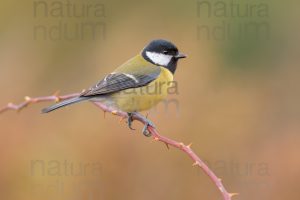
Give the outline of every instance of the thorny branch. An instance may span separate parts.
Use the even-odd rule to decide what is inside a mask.
[[[167,147],[172,146],[184,152],[194,161],[193,165],[201,168],[210,178],[219,190],[222,196],[223,196],[223,200],[231,200],[233,196],[237,195],[237,193],[231,193],[227,192],[227,191],[222,183],[221,179],[218,178],[210,169],[194,152],[191,148],[191,144],[187,145],[168,138],[164,136],[160,135],[154,126],[148,125],[147,129],[151,135],[154,141],[159,141],[165,143]],[[42,102],[48,102],[52,101],[57,102],[71,98],[80,95],[77,93],[67,95],[59,96],[57,91],[56,93],[50,96],[37,97],[33,98],[29,97],[25,97],[25,101],[19,104],[8,103],[7,106],[0,109],[0,114],[4,112],[9,110],[13,110],[20,111],[31,104]],[[124,119],[128,117],[127,113],[120,111],[113,110],[110,108],[98,102],[93,102],[96,106],[102,109],[104,113],[109,112],[113,114],[121,117]],[[132,117],[134,121],[135,120],[140,122],[145,125],[149,123],[148,119],[140,114],[135,113]]]

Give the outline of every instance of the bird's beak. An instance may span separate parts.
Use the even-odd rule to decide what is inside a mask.
[[[177,59],[186,58],[188,56],[184,54],[179,52],[175,57]]]

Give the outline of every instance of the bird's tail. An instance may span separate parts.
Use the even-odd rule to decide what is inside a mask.
[[[43,113],[48,113],[55,110],[65,106],[80,102],[86,100],[90,99],[88,98],[90,97],[73,97],[75,98],[68,99],[53,105],[49,107],[43,109],[42,112]]]

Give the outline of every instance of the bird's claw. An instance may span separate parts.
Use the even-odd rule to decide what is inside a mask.
[[[150,126],[155,127],[153,123],[149,120],[148,119],[144,126],[142,132],[144,136],[149,137],[152,135],[149,131],[148,128]]]
[[[132,124],[133,120],[132,113],[128,113],[128,119],[127,120],[128,126],[131,130],[135,130],[136,129],[132,128]]]
[[[147,121],[146,121],[144,126],[142,130],[143,135],[147,137],[150,137],[152,134],[149,132],[148,127],[150,126],[155,128],[154,124],[149,120],[147,118]],[[128,126],[131,130],[135,130],[136,129],[132,128],[133,117],[133,113],[128,113],[128,118],[127,120]]]

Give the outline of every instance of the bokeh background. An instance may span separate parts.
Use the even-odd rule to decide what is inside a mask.
[[[36,10],[34,4],[41,1],[25,0],[2,0],[0,4],[0,105],[4,106],[9,102],[21,102],[24,96],[42,96],[52,94],[59,89],[62,94],[77,92],[88,87],[138,52],[152,39],[163,38],[173,41],[181,51],[188,54],[188,58],[180,62],[176,74],[178,85],[178,94],[169,97],[180,105],[170,104],[167,109],[161,104],[148,115],[162,134],[185,143],[193,143],[193,148],[209,165],[222,180],[229,191],[240,193],[233,199],[254,200],[296,200],[300,198],[300,158],[300,106],[299,51],[300,37],[298,1],[265,1],[261,0],[243,1],[212,0],[202,4],[195,0],[140,1],[135,0],[121,1],[111,0],[43,1]],[[124,122],[119,123],[119,119],[109,114],[104,119],[102,111],[87,103],[80,104],[45,115],[40,115],[40,110],[52,103],[41,103],[29,107],[19,113],[12,111],[0,115],[0,199],[11,200],[58,199],[98,199],[221,199],[219,192],[208,178],[201,170],[192,167],[192,161],[181,152],[173,148],[169,150],[162,144],[154,142],[140,134],[141,126],[134,122],[135,131],[129,130]],[[47,29],[60,23],[70,28],[62,33],[76,34],[74,27],[86,22],[103,24],[104,30],[97,32],[97,38],[61,38],[56,40],[47,35],[34,36],[36,25]],[[251,31],[245,37],[215,38],[211,31],[205,38],[199,27],[207,26],[211,30],[223,23],[235,28],[232,33],[238,34],[248,22],[265,23],[269,34],[256,38]],[[78,11],[90,4],[93,8],[100,3],[96,15],[92,8],[86,16],[67,16],[67,2],[77,7]],[[230,9],[240,12],[240,16],[234,16]],[[209,18],[208,9],[212,12]]]

